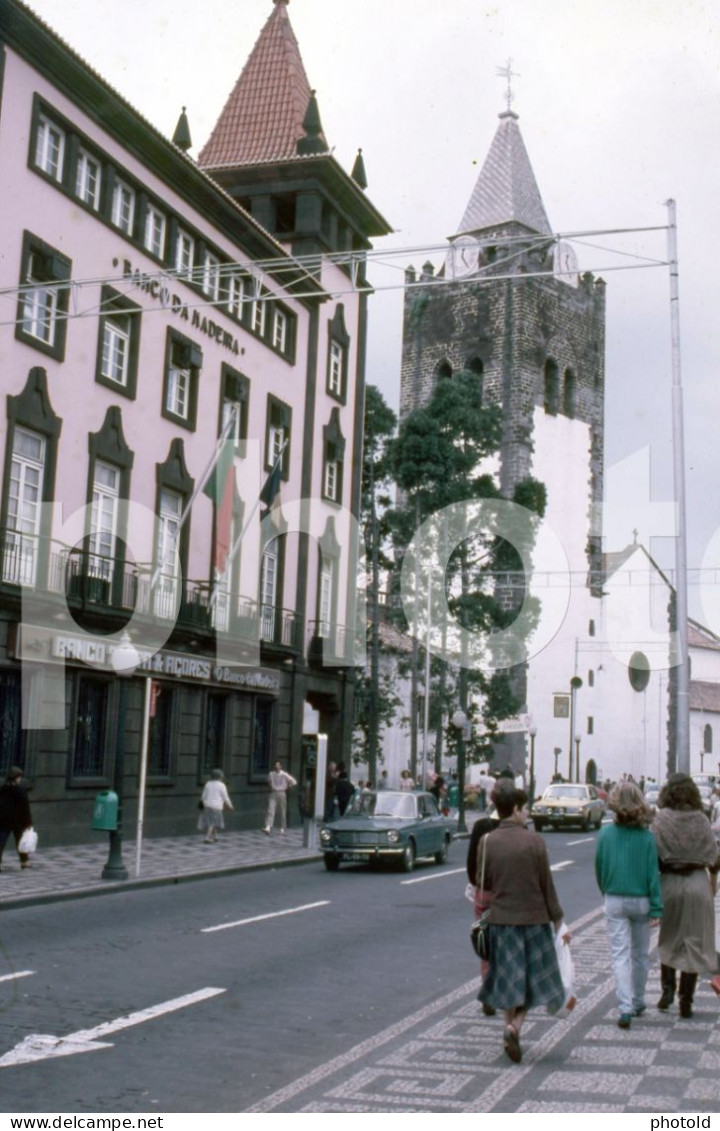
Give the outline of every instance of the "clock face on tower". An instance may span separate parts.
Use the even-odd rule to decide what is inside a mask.
[[[447,277],[455,279],[465,277],[478,270],[479,254],[479,248],[478,241],[468,236],[459,236],[452,244],[447,254],[446,261]]]
[[[572,286],[577,286],[579,278],[578,265],[578,261],[574,250],[570,244],[561,240],[555,248],[554,257],[554,274],[565,282]]]

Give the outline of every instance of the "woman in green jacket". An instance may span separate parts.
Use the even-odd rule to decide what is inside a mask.
[[[646,1011],[645,990],[649,968],[650,928],[659,925],[663,910],[656,843],[649,827],[651,813],[640,790],[634,783],[625,781],[615,786],[610,795],[608,805],[615,814],[615,823],[603,828],[598,839],[595,861],[597,883],[605,898],[605,912],[619,1012],[618,1027],[629,1030],[632,1017],[640,1017]]]

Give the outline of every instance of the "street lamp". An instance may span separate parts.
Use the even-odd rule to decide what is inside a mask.
[[[580,782],[580,747],[581,737],[579,734],[575,734],[575,739],[574,737],[576,754],[575,763],[575,781]]]
[[[535,790],[535,741],[537,733],[537,729],[534,725],[529,728],[530,744],[529,791],[529,804],[531,808],[534,802]]]
[[[126,690],[129,680],[134,674],[140,659],[128,633],[124,631],[117,646],[113,650],[110,660],[111,665],[119,681],[118,710],[113,781],[113,788],[117,798],[117,827],[109,832],[109,855],[102,873],[102,880],[122,881],[128,879],[128,873],[123,863],[122,854],[122,824],[126,715]]]
[[[568,778],[568,782],[573,780],[573,740],[575,728],[576,693],[582,687],[583,683],[582,679],[577,676],[573,676],[570,681],[570,694],[571,698],[570,705],[569,734]]]
[[[465,822],[465,802],[464,798],[465,780],[465,765],[466,755],[465,742],[470,736],[470,726],[468,718],[462,709],[457,709],[451,719],[451,723],[459,732],[457,743],[458,752],[457,765],[459,792],[458,815],[458,833],[464,833],[468,831]]]

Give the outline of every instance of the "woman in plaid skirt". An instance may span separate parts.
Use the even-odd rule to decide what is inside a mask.
[[[553,881],[545,842],[537,833],[526,828],[528,795],[509,778],[498,781],[491,795],[501,824],[485,837],[485,887],[492,892],[490,907],[490,951],[489,968],[479,995],[481,1003],[504,1011],[505,1021],[503,1044],[506,1055],[517,1064],[521,1061],[520,1031],[529,1008],[544,1004],[552,1014],[564,1005],[565,994],[556,957],[555,934],[564,919]],[[569,944],[570,934],[565,933],[562,940]],[[478,858],[478,881],[481,864]]]

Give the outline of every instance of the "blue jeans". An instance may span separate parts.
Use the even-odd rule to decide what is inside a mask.
[[[650,903],[647,897],[607,895],[605,897],[605,915],[611,950],[611,962],[616,985],[618,1007],[620,1014],[629,1014],[645,1005],[645,990],[649,967],[649,951],[650,937],[649,914]]]

